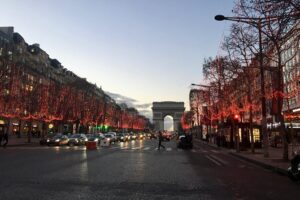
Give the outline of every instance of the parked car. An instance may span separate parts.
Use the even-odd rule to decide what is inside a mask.
[[[150,133],[149,139],[156,139],[157,137],[155,133]]]
[[[138,133],[137,135],[137,139],[141,140],[145,139],[145,135],[142,133]]]
[[[114,140],[115,143],[117,140],[117,133],[115,132],[110,132],[112,131],[105,133],[107,134],[111,134],[113,136]]]
[[[131,131],[130,136],[131,140],[136,140],[137,136],[132,132]]]
[[[88,139],[85,134],[73,134],[75,135],[71,135],[69,139],[68,145],[70,146],[79,145],[85,145],[85,142],[89,140]]]
[[[56,135],[52,133],[50,134],[49,134],[41,138],[40,143],[40,145],[46,145],[51,141],[49,140],[55,136]]]
[[[105,138],[103,142],[106,143],[107,143],[111,144],[115,142],[114,136],[113,135],[106,133],[108,134],[104,134]]]
[[[126,140],[129,141],[131,140],[131,137],[129,133],[125,133]]]
[[[49,145],[55,145],[59,146],[63,145],[67,145],[69,141],[69,138],[65,135],[60,134],[56,135],[50,139],[49,138],[49,142],[46,144]]]
[[[125,134],[123,133],[117,133],[117,141],[124,142],[128,141],[127,140],[127,138]]]
[[[100,144],[101,139],[102,139],[99,134],[87,134],[86,137],[87,137],[87,141],[90,141],[97,142],[97,144]]]

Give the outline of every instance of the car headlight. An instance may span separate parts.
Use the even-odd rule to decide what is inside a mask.
[[[48,139],[45,141],[49,142],[51,140]]]
[[[61,139],[56,139],[55,142],[59,142],[60,140]]]
[[[124,137],[121,137],[121,139],[124,139]]]

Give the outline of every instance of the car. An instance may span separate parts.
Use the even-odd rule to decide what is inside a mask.
[[[139,133],[138,135],[137,133],[137,139],[141,140],[145,139],[145,137],[143,133]]]
[[[85,142],[89,140],[88,139],[85,134],[74,134],[70,136],[68,143],[69,146],[80,145],[85,145]]]
[[[87,134],[86,136],[88,140],[86,141],[90,141],[97,142],[97,144],[100,144],[100,142],[102,138],[99,134],[93,133],[95,134]]]
[[[127,140],[126,135],[123,133],[117,133],[117,141],[124,142],[128,141]]]
[[[167,132],[163,134],[163,140],[165,141],[169,141],[173,138],[172,137],[171,133]]]
[[[69,138],[65,135],[57,134],[59,135],[55,135],[53,138],[49,139],[48,143],[47,144],[48,146],[53,145],[61,146],[62,145],[67,145],[69,141]]]
[[[193,147],[192,137],[189,135],[180,135],[177,143],[177,148],[188,149],[192,149]]]
[[[115,132],[110,132],[112,131],[105,133],[107,134],[111,134],[113,137],[115,142],[116,140],[117,142],[117,133]]]
[[[131,137],[129,133],[125,133],[125,136],[127,141],[131,140]]]
[[[130,134],[131,141],[132,140],[136,140],[137,138],[136,133],[135,135],[132,131]]]
[[[103,143],[107,144],[107,143],[111,144],[115,142],[114,136],[110,134],[104,134],[105,138],[104,137]]]
[[[156,139],[157,137],[155,133],[150,133],[149,139]]]
[[[41,138],[39,143],[41,144],[39,145],[47,145],[51,138],[52,138],[56,135],[54,134],[49,134]]]
[[[103,133],[96,133],[94,134],[98,136],[96,137],[99,137],[100,140],[104,139],[105,137]]]

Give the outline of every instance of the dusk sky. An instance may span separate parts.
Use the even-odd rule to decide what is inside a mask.
[[[13,26],[16,32],[20,33],[29,44],[39,43],[41,48],[48,53],[51,58],[56,58],[67,68],[81,77],[85,77],[90,82],[95,83],[118,100],[122,99],[130,105],[135,106],[149,117],[151,117],[151,105],[153,101],[184,101],[186,109],[189,110],[188,97],[191,83],[204,83],[201,73],[204,58],[218,55],[222,35],[229,29],[230,22],[218,22],[213,19],[216,14],[231,15],[234,0],[88,0],[1,0],[1,11],[0,26]]]

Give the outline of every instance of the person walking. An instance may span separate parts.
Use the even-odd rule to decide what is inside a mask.
[[[163,144],[162,146],[163,136],[161,131],[159,131],[159,139],[158,137],[159,141],[158,145],[158,149],[159,151],[161,146],[162,147],[165,149],[165,147]]]
[[[0,147],[2,145],[2,141],[4,136],[4,127],[0,126]]]
[[[3,138],[3,139],[5,142],[3,145],[3,149],[4,147],[5,149],[8,142],[8,128],[4,128],[4,129],[3,133],[4,131]]]

